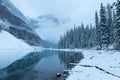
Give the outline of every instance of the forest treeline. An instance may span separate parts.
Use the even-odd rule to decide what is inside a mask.
[[[108,47],[112,45],[116,50],[120,50],[120,0],[118,0],[112,4],[113,5],[109,4],[108,3],[105,7],[102,2],[100,6],[100,10],[95,12],[95,25],[89,24],[91,25],[86,25],[86,26],[82,23],[78,26],[74,25],[74,28],[67,31],[64,35],[60,37],[60,39],[58,43],[58,48],[72,48],[70,49],[77,48],[89,48],[96,47],[98,49],[105,49],[110,48]]]

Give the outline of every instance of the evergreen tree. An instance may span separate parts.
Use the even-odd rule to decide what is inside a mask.
[[[89,47],[92,47],[97,45],[96,42],[96,35],[95,31],[96,33],[96,29],[93,25],[92,27],[92,24],[90,24],[89,33],[88,37],[89,35],[88,39],[89,37]]]
[[[81,48],[85,48],[85,33],[84,24],[81,24]]]
[[[118,50],[120,50],[120,0],[117,0],[116,7],[116,14],[117,18],[116,27],[116,39],[115,37],[116,41],[116,47],[114,47]]]
[[[107,7],[107,25],[108,29],[109,41],[111,42],[108,42],[112,44],[114,39],[113,40],[114,36],[113,34],[114,28],[113,30],[113,26],[112,22],[113,24],[112,17],[112,9],[110,4],[108,4]]]
[[[73,29],[71,29],[69,33],[70,37],[70,39],[69,48],[73,48],[73,44],[72,46],[73,42],[73,37],[74,39],[73,34]]]
[[[113,28],[115,29],[115,28],[117,21],[117,17],[116,19],[117,16],[115,12],[115,10],[113,10],[113,14],[112,21]]]
[[[95,19],[96,31],[96,36],[97,44],[101,50],[102,47],[101,38],[101,28],[99,24],[99,22],[98,13],[96,11],[95,15]]]
[[[101,2],[100,16],[100,21],[101,35],[101,42],[102,48],[107,48],[109,43],[109,30],[107,26],[107,23],[106,12],[105,8]]]
[[[74,25],[74,29],[72,29],[66,32],[63,37],[60,37],[60,40],[58,44],[58,48],[73,48],[71,49],[76,48],[86,48],[96,46],[92,44],[95,44],[95,28],[92,28],[92,24],[90,29],[89,25],[85,26],[87,27],[85,29],[83,24],[80,24],[82,25],[77,27],[75,26]]]
[[[116,34],[115,36],[116,32],[115,32],[117,20],[115,10],[113,10],[112,15],[113,13],[112,18],[112,25],[113,27],[112,32],[113,32],[111,36],[112,36],[114,37],[110,40],[114,42],[111,43],[115,43],[115,38]]]

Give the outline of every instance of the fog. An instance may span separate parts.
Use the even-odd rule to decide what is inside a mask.
[[[40,34],[40,35],[43,39],[47,40],[47,39],[53,42],[57,42],[58,41],[61,34],[64,34],[65,31],[70,28],[73,27],[74,24],[78,24],[77,25],[81,24],[81,22],[85,24],[85,25],[88,24],[92,23],[94,26],[94,15],[96,10],[98,11],[100,7],[101,2],[105,4],[105,6],[108,2],[111,3],[115,1],[116,0],[10,0],[24,15],[32,18],[35,18],[42,15],[47,15],[51,14],[55,16],[60,19],[62,18],[62,19],[66,18],[70,18],[72,20],[68,23],[63,25],[57,26],[53,25],[52,28],[48,27],[39,28],[42,30],[39,30]],[[59,27],[61,26],[61,28]]]

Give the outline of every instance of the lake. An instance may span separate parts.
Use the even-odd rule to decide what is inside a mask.
[[[66,76],[70,75],[69,74],[64,72],[66,70],[70,70],[75,66],[68,64],[71,63],[78,63],[82,58],[83,60],[83,54],[80,52],[73,52],[53,51],[43,51],[37,52],[21,51],[13,51],[7,50],[9,51],[0,51],[0,80],[65,80]],[[61,76],[60,78],[56,77],[56,74],[59,73],[61,74]]]

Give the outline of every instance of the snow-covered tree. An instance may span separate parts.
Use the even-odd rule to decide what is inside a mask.
[[[88,39],[89,38],[88,42],[89,40],[89,47],[92,47],[97,45],[96,36],[96,32],[95,34],[96,30],[96,27],[94,25],[93,27],[91,23],[90,26],[89,32],[90,30],[88,37],[89,35]]]
[[[112,9],[110,4],[108,4],[107,7],[107,25],[108,29],[109,41],[111,42],[108,42],[112,44],[114,39],[114,33],[113,35],[114,31],[113,33],[114,29],[113,31],[114,27],[113,27],[112,14]]]
[[[116,37],[115,33],[116,35],[115,28],[116,30],[116,25],[117,21],[116,14],[115,10],[113,8],[112,15],[112,31],[113,33],[111,35],[111,43],[114,44],[115,42],[115,35]]]
[[[96,32],[96,36],[97,44],[101,50],[102,47],[101,38],[101,29],[99,21],[98,14],[96,10],[95,16],[95,20]]]
[[[116,38],[115,36],[116,42],[116,47],[114,47],[118,50],[120,50],[120,0],[117,0],[116,7],[116,14],[117,18],[116,22],[117,20],[116,25]]]
[[[95,27],[93,28],[91,24],[91,28],[88,24],[85,28],[83,24],[80,25],[82,26],[77,26],[79,27],[75,26],[74,29],[72,29],[66,32],[64,36],[59,38],[61,39],[60,40],[58,44],[58,48],[86,48],[96,46],[94,45],[96,41],[95,40]]]
[[[102,48],[107,48],[109,44],[109,30],[107,26],[107,21],[106,14],[106,10],[102,3],[101,3],[100,16],[100,21],[101,35],[101,42]]]

